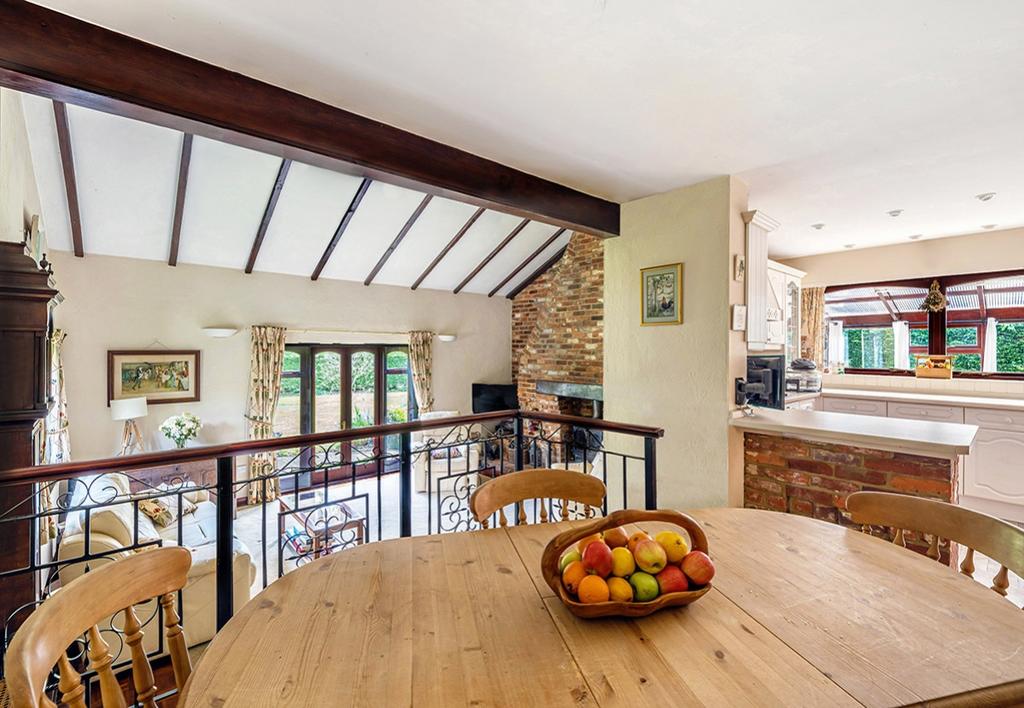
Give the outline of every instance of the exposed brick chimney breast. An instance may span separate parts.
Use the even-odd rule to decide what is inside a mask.
[[[555,396],[536,393],[536,382],[541,380],[603,385],[603,238],[577,232],[572,235],[566,251],[560,261],[514,298],[512,316],[512,374],[517,384],[520,407],[525,410],[578,414],[582,411],[570,410]]]

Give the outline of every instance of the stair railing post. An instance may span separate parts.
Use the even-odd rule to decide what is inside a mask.
[[[412,450],[411,433],[407,431],[400,434],[400,537],[410,537],[412,532]]]
[[[645,481],[645,507],[648,511],[657,509],[657,477],[656,448],[656,438],[652,437],[645,437],[644,467]]]
[[[233,458],[229,456],[217,458],[217,475],[216,479],[217,499],[216,570],[216,618],[218,632],[229,621],[233,614],[233,590],[234,586],[233,567],[234,515],[234,501],[233,477],[234,471]]]

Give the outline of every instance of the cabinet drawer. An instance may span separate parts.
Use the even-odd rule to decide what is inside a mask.
[[[972,408],[965,411],[965,423],[976,425],[983,429],[991,429],[1017,431],[1024,432],[1024,412],[1018,411],[995,409],[978,409]]]
[[[888,417],[954,423],[964,423],[964,409],[959,407],[928,404],[895,402],[889,401],[887,407]]]
[[[854,413],[854,414],[880,416],[884,418],[887,414],[885,401],[878,401],[867,399],[861,399],[830,397],[823,397],[823,410],[827,412]]]

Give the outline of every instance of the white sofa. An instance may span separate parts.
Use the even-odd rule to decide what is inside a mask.
[[[86,505],[105,504],[98,508],[73,512],[69,516],[57,550],[59,561],[69,561],[59,569],[60,585],[65,585],[86,570],[89,562],[71,562],[85,552],[84,514],[89,513],[89,552],[94,555],[104,553],[115,560],[137,552],[129,547],[134,545],[135,513],[127,477],[117,472],[97,478],[83,478],[76,487],[71,504],[72,508]],[[209,641],[216,634],[216,507],[205,490],[196,490],[183,495],[196,506],[195,511],[182,516],[181,544],[192,552],[192,564],[182,596],[181,617],[188,643],[192,646]],[[256,566],[246,545],[236,538],[233,545],[234,607],[236,611],[250,599],[250,589],[256,577]],[[178,545],[178,521],[159,528],[141,510],[138,515],[138,542],[159,541],[163,546]],[[147,631],[144,644],[149,651],[157,648],[157,632]],[[175,494],[169,501],[176,506],[178,500]],[[140,609],[140,619],[146,619]]]
[[[413,432],[411,436],[415,487],[417,492],[427,492],[428,478],[428,456],[433,455],[430,464],[431,492],[437,492],[439,479],[443,490],[451,490],[459,475],[479,469],[482,442],[472,440],[467,444],[460,444],[454,447],[444,447],[428,452],[427,446],[435,447],[454,442],[457,438],[457,430],[450,435],[451,428],[443,427]],[[459,411],[434,411],[421,414],[419,420],[424,421],[459,416]],[[475,474],[471,474],[467,482],[475,485],[477,481]],[[451,450],[451,466],[449,471],[448,450]],[[451,475],[452,479],[442,479]]]

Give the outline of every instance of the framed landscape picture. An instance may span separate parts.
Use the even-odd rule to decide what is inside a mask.
[[[192,402],[200,401],[200,350],[169,351],[165,350],[121,350],[108,352],[108,402],[125,398],[145,397],[148,404]]]
[[[641,322],[642,326],[653,325],[668,325],[681,324],[683,320],[683,263],[676,263],[641,269]]]

